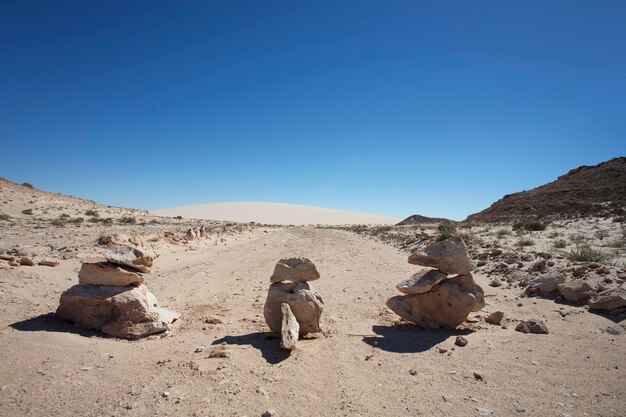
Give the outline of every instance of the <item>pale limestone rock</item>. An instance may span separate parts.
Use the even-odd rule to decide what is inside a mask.
[[[476,268],[467,253],[467,248],[463,240],[459,236],[454,236],[445,240],[433,244],[426,249],[425,253],[414,254],[409,256],[408,261],[410,263],[437,269],[446,274],[457,274],[461,275],[466,274]]]
[[[320,275],[315,266],[308,258],[285,258],[280,260],[276,265],[273,274],[270,279],[271,283],[283,282],[281,281],[304,282],[320,279]]]
[[[401,292],[405,294],[420,294],[428,292],[436,285],[447,278],[447,275],[437,270],[431,269],[426,269],[415,274],[408,279],[397,284],[396,288]]]
[[[305,282],[290,282],[288,283],[274,283],[270,285],[264,308],[264,316],[267,324],[273,332],[280,333],[282,326],[282,312],[281,307],[283,303],[287,303],[300,326],[300,335],[304,335],[310,333],[316,333],[321,331],[319,324],[324,304],[321,296]]]
[[[87,262],[82,264],[79,274],[79,284],[85,284],[100,285],[119,286],[138,285],[143,284],[144,280],[142,276],[135,272],[129,271],[116,265],[106,262],[97,262],[95,263]]]
[[[172,322],[179,318],[179,314],[167,309],[158,307],[156,299],[144,285],[123,287],[117,286],[106,286],[77,284],[62,294],[57,312],[59,317],[84,327],[91,328],[116,337],[133,339],[164,332],[169,329]]]
[[[293,314],[288,303],[282,303],[281,306],[282,317],[281,340],[281,348],[289,350],[295,350],[299,335],[300,326],[296,318]]]
[[[435,286],[428,293],[394,296],[387,301],[387,306],[402,318],[413,322],[424,328],[455,328],[466,320],[470,312],[477,311],[485,306],[483,289],[476,284],[470,274],[466,274],[444,280]]]

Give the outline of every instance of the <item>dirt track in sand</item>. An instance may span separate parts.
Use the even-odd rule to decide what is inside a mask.
[[[0,415],[179,416],[260,416],[265,410],[276,410],[276,416],[374,416],[435,415],[476,416],[480,407],[502,416],[622,416],[626,411],[625,335],[611,335],[601,330],[615,324],[606,318],[586,312],[581,308],[564,305],[565,318],[558,311],[561,305],[543,299],[516,299],[517,291],[488,287],[486,277],[475,276],[486,292],[487,308],[472,317],[496,310],[504,310],[506,329],[479,321],[464,331],[423,331],[411,325],[397,325],[397,318],[384,307],[385,300],[396,293],[395,284],[419,269],[406,263],[406,254],[384,244],[343,231],[290,228],[247,232],[216,246],[211,240],[195,243],[195,251],[177,247],[159,257],[146,283],[163,305],[184,313],[168,336],[131,342],[105,338],[44,315],[55,310],[60,292],[77,282],[78,260],[66,261],[56,268],[34,267],[28,270],[0,270],[0,299],[2,306],[0,337]],[[279,340],[266,333],[262,310],[272,269],[279,257],[303,255],[314,261],[323,277],[312,284],[324,297],[323,334],[299,342],[299,349],[289,355],[278,348]],[[514,331],[515,319],[541,318],[549,327],[550,335],[526,335]],[[220,343],[226,343],[227,358],[208,358],[210,352]],[[463,333],[469,342],[466,347],[454,349],[454,337]],[[222,324],[205,324],[206,317],[220,318]],[[447,348],[451,355],[439,353],[437,347]],[[474,377],[474,371],[482,376],[482,382]],[[205,351],[193,353],[201,345]]]

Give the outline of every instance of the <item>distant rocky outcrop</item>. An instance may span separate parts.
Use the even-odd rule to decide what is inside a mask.
[[[419,215],[416,214],[408,217],[395,225],[400,226],[420,224],[435,224],[452,222],[454,221],[444,218],[435,218]]]
[[[483,211],[469,216],[466,221],[483,222],[492,222],[518,220],[527,218],[546,219],[568,217],[575,217],[591,215],[605,217],[626,215],[626,157],[618,157],[594,166],[582,166],[571,171],[552,182],[528,191],[523,191],[505,196]]]

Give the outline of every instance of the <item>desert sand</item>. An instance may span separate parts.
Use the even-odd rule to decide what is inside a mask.
[[[302,205],[264,202],[232,202],[230,203],[215,203],[176,207],[152,210],[151,214],[162,216],[181,216],[185,218],[242,222],[251,222],[281,225],[315,225],[319,224],[328,225],[363,224],[369,224],[388,225],[397,223],[401,219],[364,213]]]
[[[48,256],[59,260],[59,266],[7,266],[0,271],[0,415],[179,416],[260,416],[272,410],[275,416],[477,416],[623,416],[626,409],[626,368],[623,317],[594,314],[582,307],[544,298],[522,298],[522,289],[510,286],[491,287],[491,263],[479,268],[473,275],[485,292],[487,306],[457,330],[424,330],[401,320],[384,306],[398,282],[422,268],[406,262],[416,236],[437,233],[431,226],[407,228],[373,227],[363,231],[308,227],[273,227],[157,217],[145,212],[100,206],[95,203],[0,182],[0,212],[11,217],[1,221],[0,249],[30,246],[36,257]],[[75,283],[82,259],[100,251],[99,236],[110,233],[143,235],[146,247],[157,254],[152,274],[146,276],[146,283],[162,304],[183,314],[167,334],[133,341],[117,339],[61,321],[54,315],[61,293]],[[263,318],[263,306],[274,264],[285,256],[306,256],[316,264],[322,278],[313,283],[326,302],[321,322],[324,332],[301,339],[295,352],[281,350],[278,336],[269,332]],[[524,254],[537,249],[551,251],[555,230],[570,242],[570,234],[606,229],[611,238],[620,234],[619,224],[590,221],[560,224],[559,228],[531,234],[536,249],[520,248]],[[518,237],[496,234],[503,226],[486,225],[471,231],[485,242],[501,241],[500,247],[513,250]],[[516,322],[527,319],[541,319],[551,331],[548,335],[524,334],[514,330]],[[167,231],[183,237],[186,229],[203,224],[210,227],[209,238],[187,241],[166,240]],[[485,323],[486,314],[498,310],[505,312],[504,327]],[[111,217],[111,224],[90,220],[86,210],[98,210],[100,218]],[[456,335],[463,335],[469,343],[465,347],[454,346]],[[81,215],[86,220],[70,222]],[[62,226],[57,220],[65,213]],[[21,214],[30,208],[34,214]]]

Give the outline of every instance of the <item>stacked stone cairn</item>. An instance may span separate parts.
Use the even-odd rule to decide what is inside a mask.
[[[167,331],[180,314],[165,308],[159,307],[157,299],[144,284],[144,274],[150,274],[153,263],[153,257],[147,255],[141,250],[123,245],[111,245],[102,256],[84,260],[79,273],[79,283],[70,288],[61,295],[60,303],[56,314],[62,319],[70,321],[82,327],[94,329],[118,338],[134,339]]]
[[[481,287],[475,283],[471,273],[475,266],[467,254],[467,248],[463,240],[459,237],[452,237],[429,246],[425,252],[411,255],[408,259],[409,263],[430,268],[418,272],[407,280],[400,282],[396,287],[403,295],[394,296],[387,301],[387,306],[402,318],[415,323],[421,327],[430,329],[441,328],[454,329],[466,320],[470,312],[478,311],[485,306],[484,293]]]
[[[287,258],[281,260],[276,264],[273,274],[270,279],[270,285],[264,309],[265,320],[271,331],[281,334],[281,347],[290,350],[295,349],[299,336],[320,332],[320,319],[324,304],[321,296],[307,282],[319,279],[320,275],[313,263],[308,258]]]

